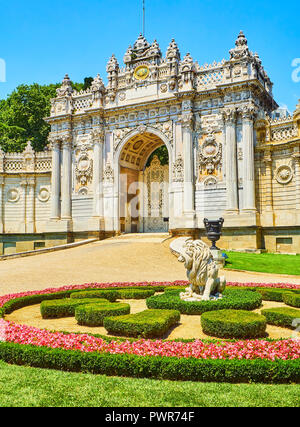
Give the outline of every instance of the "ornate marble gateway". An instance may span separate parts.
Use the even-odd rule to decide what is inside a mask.
[[[175,40],[171,41],[164,55],[156,39],[151,43],[141,35],[126,49],[123,66],[113,54],[107,64],[107,85],[98,74],[87,90],[78,92],[73,89],[70,77],[66,75],[55,99],[51,99],[51,114],[46,120],[50,125],[49,145],[43,153],[34,153],[29,142],[23,153],[0,153],[0,234],[4,253],[7,237],[27,235],[26,240],[33,246],[53,237],[59,241],[85,235],[89,236],[112,235],[121,231],[155,232],[170,231],[175,234],[203,234],[203,219],[225,218],[224,231],[220,247],[235,249],[268,249],[272,251],[300,252],[300,103],[292,116],[272,119],[273,112],[278,107],[273,97],[273,84],[266,72],[258,55],[250,50],[246,36],[241,32],[226,59],[210,64],[199,64],[190,53],[182,55]],[[163,167],[158,159],[163,156],[169,158]],[[148,159],[153,153],[158,154],[149,165]]]

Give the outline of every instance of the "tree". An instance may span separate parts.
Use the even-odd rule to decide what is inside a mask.
[[[40,85],[35,83],[31,85],[20,85],[9,95],[7,99],[0,101],[0,145],[3,150],[7,152],[22,152],[25,148],[28,141],[31,141],[33,148],[37,151],[42,151],[47,144],[47,140],[50,130],[50,126],[43,120],[50,115],[51,99],[56,97],[56,90],[61,84]],[[86,77],[83,83],[73,83],[73,88],[78,91],[88,89],[93,81],[93,77]]]
[[[150,166],[151,163],[155,155],[158,156],[158,157],[160,161],[163,166],[169,164],[169,157],[167,147],[164,145],[160,147],[151,154],[147,162],[147,167]]]

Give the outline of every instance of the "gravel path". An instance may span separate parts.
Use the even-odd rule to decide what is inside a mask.
[[[185,280],[186,276],[184,267],[169,250],[170,240],[165,240],[167,236],[161,235],[143,235],[135,236],[129,235],[93,243],[83,246],[62,251],[22,258],[0,261],[0,295],[31,290],[41,290],[50,287],[59,287],[65,285],[80,284],[94,282],[143,281],[164,281]],[[225,275],[228,281],[250,282],[286,282],[300,284],[300,277],[258,273],[225,271]]]

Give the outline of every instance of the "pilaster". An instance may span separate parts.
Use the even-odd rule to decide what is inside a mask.
[[[62,196],[61,215],[62,219],[68,220],[72,220],[72,139],[70,135],[62,137],[62,190],[61,194]]]

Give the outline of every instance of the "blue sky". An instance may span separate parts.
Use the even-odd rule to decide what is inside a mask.
[[[142,0],[21,0],[8,1],[0,0],[1,7],[0,30],[1,35],[0,56],[7,62],[6,83],[0,83],[0,98],[3,98],[19,84],[37,82],[42,84],[61,81],[67,71],[73,81],[81,81],[87,76],[94,76],[99,72],[106,81],[106,64],[111,54],[116,53],[120,63],[129,44],[133,44],[142,28]],[[268,73],[274,83],[274,97],[280,105],[287,105],[292,112],[300,96],[300,82],[293,81],[292,76],[293,69],[292,62],[295,58],[300,58],[300,2],[292,0],[288,2],[251,0],[247,2],[215,0],[146,0],[147,13],[146,20],[146,35],[149,41],[157,39],[164,54],[171,39],[175,38],[180,48],[182,55],[189,51],[200,64],[229,57],[228,52],[233,46],[239,31],[243,29],[248,39],[250,50],[258,52]]]

